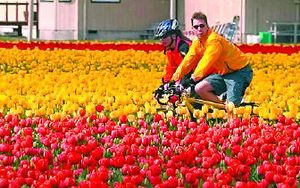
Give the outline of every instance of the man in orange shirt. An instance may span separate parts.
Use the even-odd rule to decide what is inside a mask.
[[[219,96],[225,93],[227,102],[231,102],[238,106],[242,101],[243,96],[253,77],[253,72],[249,64],[249,60],[247,58],[236,46],[226,39],[209,28],[206,15],[201,12],[197,12],[193,14],[191,21],[195,35],[198,37],[193,41],[189,51],[173,75],[172,79],[176,81],[181,79],[196,67],[191,76],[193,80],[197,83],[195,87],[195,92],[199,95],[201,99],[217,102],[225,102]],[[208,74],[213,69],[216,74]]]

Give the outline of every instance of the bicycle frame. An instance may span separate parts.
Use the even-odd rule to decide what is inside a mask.
[[[155,91],[155,98],[157,99],[158,103],[162,105],[173,104],[173,107],[175,107],[177,102],[179,102],[187,107],[190,112],[194,112],[194,108],[193,104],[203,104],[216,108],[221,109],[225,109],[225,105],[222,103],[214,102],[196,98],[191,96],[184,90],[181,89],[183,89],[182,85],[181,87],[176,86],[175,83],[170,83],[172,84],[162,85]],[[180,100],[176,102],[176,100],[170,103],[169,103],[172,96],[176,96],[174,97]],[[164,102],[161,101],[161,99],[164,99]]]
[[[202,100],[203,99],[198,99],[188,96],[184,95],[182,98],[182,100],[185,104],[191,113],[192,112],[193,112],[195,108],[194,108],[192,104],[195,103],[202,104],[214,107],[220,109],[225,109],[225,105],[224,104],[210,101]]]
[[[168,87],[164,87],[165,85],[160,86],[155,92],[155,97],[157,100],[159,104],[169,106],[169,105],[173,106],[174,109],[178,104],[185,105],[191,113],[193,113],[195,109],[194,104],[208,105],[208,106],[219,109],[223,109],[224,110],[228,112],[226,113],[231,113],[233,107],[228,109],[227,108],[224,103],[215,102],[196,98],[190,95],[189,92],[181,87],[176,86],[175,83],[173,83],[166,85]],[[253,107],[258,105],[252,102],[244,102],[239,105],[242,106],[250,105]],[[176,100],[169,100],[172,99],[172,96],[176,96],[175,97]],[[160,101],[160,99],[164,99],[164,102]]]

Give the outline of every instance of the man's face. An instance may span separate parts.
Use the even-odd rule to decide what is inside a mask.
[[[200,19],[193,19],[193,23],[192,26],[194,34],[199,38],[200,38],[207,33],[208,29],[208,25],[206,24],[204,20]]]

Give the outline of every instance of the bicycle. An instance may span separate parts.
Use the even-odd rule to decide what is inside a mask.
[[[159,104],[162,106],[156,110],[159,110],[164,111],[173,110],[177,108],[179,106],[186,106],[189,112],[192,119],[195,120],[195,117],[193,117],[194,110],[197,109],[201,109],[203,105],[208,105],[211,110],[211,112],[213,108],[225,110],[228,114],[232,113],[232,108],[234,108],[234,106],[228,107],[229,106],[226,107],[224,103],[220,103],[201,99],[199,97],[197,94],[190,92],[193,91],[194,85],[193,83],[188,83],[190,84],[183,85],[180,83],[173,82],[169,82],[160,86],[154,93],[154,96]],[[249,105],[253,107],[258,106],[256,103],[252,102],[244,102],[239,106],[245,106]]]

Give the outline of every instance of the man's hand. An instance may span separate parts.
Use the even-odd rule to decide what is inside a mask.
[[[194,73],[193,75],[192,73],[191,78],[194,82],[197,82],[199,79],[198,78],[194,76]]]
[[[179,80],[179,74],[175,72],[172,77],[172,80],[177,81]]]
[[[197,82],[194,80],[195,79],[191,77],[189,80],[189,84],[192,85],[196,85]]]

